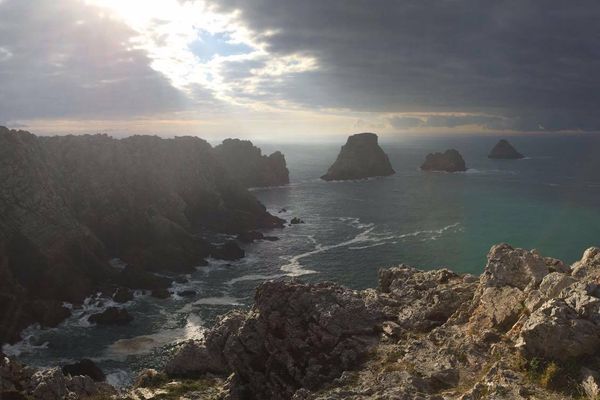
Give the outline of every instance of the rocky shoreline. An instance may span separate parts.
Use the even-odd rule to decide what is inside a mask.
[[[35,322],[45,327],[54,327],[71,314],[64,302],[79,305],[89,294],[101,292],[107,296],[133,289],[151,290],[158,297],[163,296],[172,279],[156,276],[157,272],[175,277],[204,264],[209,257],[228,260],[244,257],[244,253],[235,240],[214,242],[214,234],[246,235],[250,231],[283,228],[285,221],[268,213],[265,208],[246,188],[246,182],[227,166],[227,160],[204,140],[194,137],[167,139],[151,136],[135,136],[119,140],[105,135],[38,137],[30,133],[0,127],[0,179],[3,183],[0,193],[0,314],[4,317],[0,326],[0,343],[19,341],[19,331]],[[284,157],[276,154],[263,168],[278,176],[288,176]],[[261,151],[248,143],[241,151],[248,151],[247,161]],[[110,259],[119,259],[126,268],[115,268]],[[114,312],[117,321],[126,321],[127,317]]]
[[[116,394],[104,386],[93,386],[85,377],[89,390],[119,398],[146,399],[158,398],[237,399],[432,399],[557,399],[595,398],[599,392],[600,351],[600,248],[587,249],[581,260],[570,266],[536,252],[499,244],[490,249],[482,276],[460,275],[445,268],[425,272],[405,265],[380,270],[378,288],[356,291],[331,283],[305,284],[296,280],[266,282],[257,289],[254,306],[248,310],[236,310],[222,316],[202,341],[189,341],[177,350],[163,371],[145,370],[137,379],[136,386],[125,393]],[[17,362],[5,359],[0,374],[6,387],[23,388],[19,393],[31,395],[41,383],[60,381],[60,387],[72,388],[75,377],[57,378],[57,373],[50,370],[19,375],[6,366]]]

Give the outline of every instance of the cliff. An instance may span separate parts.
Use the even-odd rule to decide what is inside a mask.
[[[598,389],[600,362],[600,248],[587,249],[581,260],[570,267],[558,260],[543,256],[538,253],[501,244],[490,249],[482,276],[460,275],[446,269],[423,271],[404,265],[379,271],[379,288],[360,291],[350,290],[332,283],[267,282],[257,289],[254,306],[249,310],[234,311],[222,317],[200,342],[187,342],[175,355],[163,372],[145,371],[141,377],[153,376],[153,384],[141,378],[137,385],[166,389],[159,382],[173,382],[170,387],[178,387],[181,377],[200,377],[196,382],[210,386],[217,399],[341,399],[520,399],[543,398],[552,400],[575,398]]]
[[[286,165],[286,161],[284,156],[281,152],[277,151],[267,156],[262,154],[261,149],[253,145],[251,141],[235,139],[226,139],[219,145],[215,147],[215,154],[230,175],[236,179],[246,188],[255,187],[282,186],[289,183],[289,172]]]
[[[467,168],[464,160],[461,154],[456,149],[450,149],[442,153],[437,152],[428,154],[424,162],[421,166],[421,170],[429,171],[458,172],[466,171]]]
[[[52,137],[37,137],[29,133],[0,128],[0,278],[0,309],[3,320],[0,331],[0,342],[16,340],[19,330],[33,322],[40,322],[50,326],[61,321],[69,312],[60,305],[64,301],[78,303],[95,289],[113,290],[115,285],[152,289],[165,283],[148,273],[170,271],[181,273],[203,263],[206,256],[229,257],[228,250],[240,255],[234,245],[217,247],[202,238],[205,231],[241,233],[251,229],[281,227],[283,221],[269,214],[262,205],[234,179],[230,177],[206,141],[191,137],[168,139],[140,135],[118,141],[105,135]],[[108,265],[111,258],[120,258],[130,266],[122,271]]]
[[[487,158],[496,159],[521,159],[525,157],[520,153],[505,139],[501,139],[492,149],[489,154]]]
[[[354,180],[380,176],[388,176],[395,173],[387,156],[378,144],[378,138],[376,134],[370,133],[363,133],[350,136],[345,144],[342,148],[336,160],[321,179],[328,181],[335,180]]]

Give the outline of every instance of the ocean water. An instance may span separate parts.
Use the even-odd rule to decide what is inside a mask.
[[[161,367],[174,342],[202,336],[203,329],[210,326],[217,316],[235,307],[245,307],[251,304],[256,286],[268,279],[295,277],[307,281],[331,280],[357,289],[375,286],[378,268],[404,263],[427,269],[446,266],[458,272],[478,274],[484,269],[486,252],[494,243],[507,242],[514,246],[538,249],[542,254],[562,259],[570,263],[578,259],[586,248],[600,243],[600,137],[588,135],[554,135],[516,136],[508,138],[527,158],[520,160],[489,160],[486,156],[499,137],[459,135],[439,137],[409,137],[381,143],[396,171],[395,176],[352,182],[323,182],[318,179],[337,156],[340,144],[258,144],[266,153],[278,149],[284,151],[291,174],[291,184],[284,187],[254,189],[254,194],[275,214],[287,219],[296,216],[307,222],[268,233],[281,238],[275,242],[259,242],[245,246],[248,257],[232,264],[214,261],[190,275],[188,283],[175,285],[172,290],[195,289],[198,295],[191,298],[172,297],[166,300],[153,299],[141,293],[126,306],[136,320],[126,327],[94,327],[85,322],[88,314],[111,305],[110,301],[93,299],[58,328],[46,330],[28,329],[26,341],[3,349],[37,366],[51,366],[86,357],[95,360],[107,372],[112,383],[123,385],[129,383],[136,371],[146,367]],[[470,169],[465,173],[425,173],[418,169],[427,152],[456,148],[461,152]]]

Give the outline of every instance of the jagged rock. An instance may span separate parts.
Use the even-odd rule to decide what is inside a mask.
[[[81,375],[90,377],[93,381],[98,382],[105,381],[106,377],[102,370],[90,359],[83,359],[78,362],[73,364],[63,365],[62,370],[63,374],[73,376],[77,376]]]
[[[516,323],[518,318],[523,310],[523,302],[526,297],[525,293],[516,287],[503,287],[485,287],[477,296],[478,305],[473,312],[469,322],[469,331],[475,334],[485,334],[489,330],[496,330],[502,332],[506,332]]]
[[[222,245],[216,246],[211,252],[211,257],[218,259],[232,261],[240,259],[245,256],[245,251],[239,247],[239,246],[234,240],[228,241]]]
[[[466,171],[467,169],[464,159],[458,151],[454,149],[450,149],[442,153],[437,152],[428,154],[424,162],[421,166],[421,170],[428,171],[459,172]]]
[[[393,175],[395,172],[392,167],[387,156],[378,144],[378,138],[376,134],[370,133],[361,133],[353,135],[348,138],[346,143],[342,148],[336,160],[326,173],[320,178],[327,181],[338,180],[354,180],[372,177]]]
[[[115,307],[109,307],[104,311],[100,313],[94,314],[88,317],[88,322],[100,325],[125,325],[129,323],[133,320],[133,317],[129,314],[127,310],[121,308]]]
[[[120,303],[125,303],[129,301],[133,300],[134,296],[133,291],[127,288],[123,287],[118,287],[120,288],[117,288],[112,297],[115,302]]]
[[[344,371],[357,365],[365,355],[376,339],[375,329],[381,317],[378,313],[368,309],[364,301],[357,293],[329,283],[310,285],[280,282],[267,282],[257,289],[255,306],[239,329],[237,334],[228,338],[223,355],[239,380],[241,386],[246,387],[255,398],[289,398],[301,387],[312,389],[337,377]]]
[[[534,251],[529,251],[521,249],[515,249],[507,244],[500,244],[492,247],[488,255],[488,261],[484,271],[481,277],[481,283],[486,286],[511,286],[526,291],[537,288],[544,277],[549,273],[544,258]]]
[[[305,222],[301,219],[297,217],[293,217],[290,221],[291,226],[292,225],[299,224],[304,224]]]
[[[545,276],[539,286],[540,292],[547,298],[558,297],[562,290],[568,287],[577,281],[576,279],[570,276],[563,273],[554,272]]]
[[[492,149],[489,154],[487,158],[496,159],[521,159],[525,157],[520,153],[505,139],[501,139]]]
[[[277,186],[285,185],[289,183],[289,172],[286,166],[286,161],[284,156],[281,152],[277,151],[268,156],[263,155],[260,148],[253,146],[252,142],[246,140],[232,139],[226,139],[219,145],[215,147],[215,153],[217,158],[229,173],[233,177],[239,181],[246,188],[254,187]]]
[[[572,308],[562,299],[551,299],[535,311],[529,318],[521,330],[518,345],[528,355],[558,360],[565,360],[595,353],[600,345],[600,338],[598,334],[598,326],[588,320],[579,317],[576,311]]]
[[[574,263],[571,267],[572,275],[577,278],[583,278],[587,276],[600,276],[600,248],[596,247],[591,247],[585,251],[581,260]]]
[[[63,399],[66,398],[68,393],[65,378],[60,368],[56,367],[46,370],[42,370],[34,373],[29,384],[29,391],[31,392],[34,399],[45,400]]]
[[[446,322],[451,315],[457,310],[460,305],[472,298],[476,286],[475,282],[460,276],[446,269],[430,271],[420,271],[405,265],[379,270],[379,287],[382,292],[389,293],[391,298],[398,303],[393,306],[400,309],[396,321],[402,328],[422,332],[428,331]]]

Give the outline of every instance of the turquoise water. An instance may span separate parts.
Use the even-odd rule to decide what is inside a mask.
[[[459,272],[480,273],[485,265],[485,254],[494,243],[507,242],[519,247],[536,248],[543,254],[572,262],[580,257],[585,248],[600,243],[600,137],[588,136],[540,135],[508,138],[528,158],[521,160],[489,160],[486,156],[499,137],[458,136],[438,138],[417,137],[381,142],[397,173],[393,176],[356,182],[323,182],[318,179],[336,157],[340,144],[259,144],[266,153],[279,148],[286,156],[292,180],[290,186],[254,190],[254,194],[274,213],[285,207],[282,217],[301,217],[306,223],[270,233],[281,237],[278,242],[260,242],[245,246],[249,257],[234,263],[212,262],[189,276],[190,282],[174,287],[174,291],[191,288],[197,290],[197,296],[185,299],[174,296],[167,300],[157,300],[141,294],[126,306],[136,319],[127,327],[91,327],[84,321],[92,310],[108,306],[91,300],[85,309],[77,310],[71,319],[56,329],[41,331],[32,327],[27,341],[4,350],[36,365],[52,365],[84,357],[93,358],[109,375],[112,382],[127,383],[137,369],[160,366],[172,342],[201,335],[202,327],[210,326],[216,316],[232,308],[251,304],[255,287],[264,280],[295,276],[307,281],[330,280],[355,288],[374,287],[378,268],[401,263],[427,268],[446,266]],[[444,150],[451,147],[459,149],[470,168],[465,174],[422,173],[418,168],[427,152]]]

